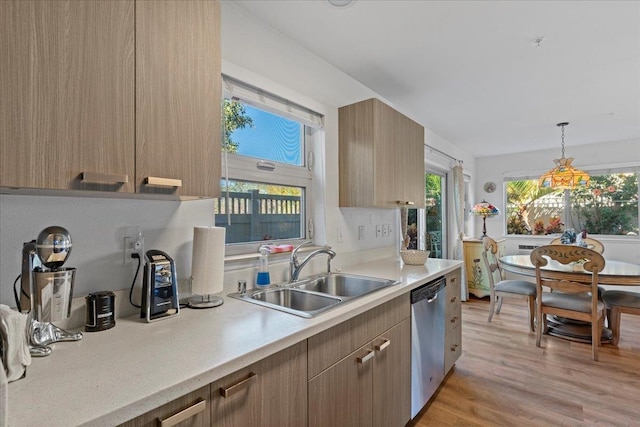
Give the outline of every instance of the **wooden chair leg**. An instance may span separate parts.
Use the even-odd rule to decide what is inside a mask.
[[[541,311],[536,311],[536,316],[538,319],[538,326],[536,330],[536,347],[540,347],[542,333],[546,328],[546,321],[545,323],[546,316],[545,314],[540,312]]]
[[[609,327],[612,331],[612,345],[617,346],[619,341],[620,335],[620,330],[621,312],[619,307],[614,306],[611,310],[611,314],[609,322]]]
[[[498,298],[497,296],[498,303],[496,311],[496,314],[499,314],[501,310],[502,305],[504,298],[503,296],[499,296]]]
[[[601,316],[598,320],[592,323],[592,357],[594,361],[598,361],[598,348],[600,344],[600,338],[602,331],[602,322],[603,320]]]
[[[535,297],[529,295],[528,299],[529,321],[530,331],[533,332],[535,331]]]
[[[490,296],[490,308],[489,312],[488,321],[489,323],[490,321],[491,323],[495,308],[495,303],[496,297],[494,293],[492,292]]]

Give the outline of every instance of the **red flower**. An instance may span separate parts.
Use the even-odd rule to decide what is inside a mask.
[[[607,186],[607,191],[610,193],[612,193],[616,191],[616,188],[613,186],[609,186],[608,188]]]
[[[601,190],[596,188],[596,189],[593,190],[594,197],[595,196],[599,196],[603,193],[602,192]]]

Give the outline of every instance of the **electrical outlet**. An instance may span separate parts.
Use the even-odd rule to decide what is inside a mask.
[[[343,243],[344,238],[343,233],[344,230],[343,227],[339,226],[337,229],[337,243]]]
[[[365,238],[365,227],[362,225],[361,224],[358,228],[358,240],[364,240]]]
[[[382,236],[382,226],[383,225],[379,224],[377,225],[376,226],[376,238],[381,238]]]
[[[382,227],[382,237],[385,238],[388,236],[388,226],[387,224],[383,224]]]
[[[141,258],[144,250],[144,239],[142,231],[140,226],[131,226],[126,228],[127,230],[124,239],[123,263],[126,264],[132,258],[132,254],[137,253]]]

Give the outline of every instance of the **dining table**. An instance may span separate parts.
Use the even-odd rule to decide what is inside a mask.
[[[640,264],[618,261],[605,258],[605,267],[598,275],[598,285],[633,286],[640,286]],[[571,320],[550,315],[547,319],[547,334],[579,342],[591,342],[591,327],[589,323]],[[541,273],[544,278],[560,280],[567,280],[587,284],[591,283],[591,273],[584,270],[582,265],[578,263],[563,264],[553,260],[549,260],[546,266],[541,267]],[[503,270],[512,273],[527,276],[536,277],[535,265],[531,262],[530,255],[506,255],[499,258],[499,262]],[[612,336],[611,330],[604,326],[601,338],[602,343],[611,342]]]

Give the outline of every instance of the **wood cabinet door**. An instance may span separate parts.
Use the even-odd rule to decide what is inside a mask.
[[[372,382],[373,360],[376,356],[370,342],[310,380],[308,384],[309,427],[346,426],[355,426],[370,427],[373,421],[372,404]]]
[[[208,400],[210,392],[209,385],[204,387],[177,399],[158,408],[131,420],[121,425],[121,427],[158,427],[162,421],[169,422],[172,426],[195,427],[210,427],[210,410]]]
[[[136,191],[141,193],[170,194],[185,196],[217,197],[220,193],[221,110],[220,41],[220,3],[212,1],[143,1],[136,2]]]
[[[211,384],[211,426],[226,427],[257,427],[261,426],[296,427],[307,425],[307,345],[304,341],[219,380]]]
[[[410,330],[411,326],[410,317],[406,319],[372,341],[375,352],[373,363],[373,426],[386,427],[401,427],[407,424],[411,417],[411,334]]]
[[[96,189],[133,192],[134,151],[134,0],[116,2],[96,1],[43,1],[0,1],[0,49],[3,53],[0,91],[0,186],[57,189]],[[90,182],[80,180],[84,171],[98,177]],[[130,183],[123,183],[126,177]]]

